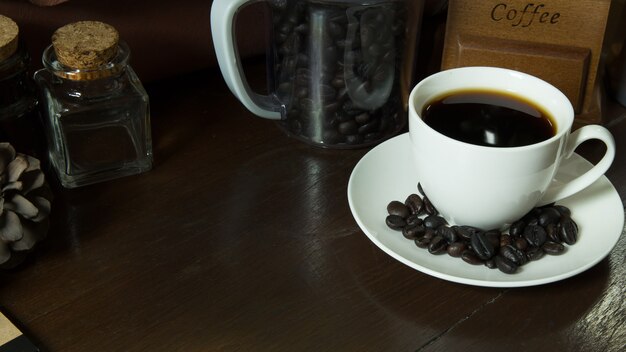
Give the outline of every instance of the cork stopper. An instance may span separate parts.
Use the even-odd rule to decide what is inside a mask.
[[[52,42],[58,61],[64,65],[76,69],[95,69],[107,63],[116,55],[119,41],[119,35],[116,29],[108,24],[96,21],[78,21],[80,22],[71,23],[57,29],[52,36]]]
[[[17,24],[11,19],[5,16],[0,15],[0,62],[5,60],[11,56],[16,52],[18,45],[18,36],[19,30]]]

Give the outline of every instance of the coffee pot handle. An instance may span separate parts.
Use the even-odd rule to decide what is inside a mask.
[[[217,59],[222,74],[230,90],[241,102],[246,108],[256,115],[265,118],[277,120],[281,119],[281,104],[274,96],[257,94],[251,90],[245,78],[241,64],[240,58],[235,46],[236,42],[234,34],[234,23],[237,13],[241,7],[256,0],[214,0],[211,9],[211,31]]]
[[[580,128],[570,135],[563,153],[563,158],[569,158],[577,147],[584,142],[591,139],[596,139],[602,141],[606,147],[605,153],[601,160],[588,171],[568,182],[563,185],[552,185],[544,195],[538,205],[544,205],[552,203],[574,194],[582,190],[590,185],[600,178],[610,167],[615,157],[615,143],[614,138],[610,132],[604,127],[597,125],[589,125]]]

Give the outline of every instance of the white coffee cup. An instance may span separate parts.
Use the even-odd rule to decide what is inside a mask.
[[[446,219],[454,224],[475,226],[484,229],[502,228],[523,216],[534,207],[552,203],[582,190],[594,182],[608,170],[615,156],[615,144],[613,136],[606,128],[598,125],[583,126],[571,134],[571,128],[574,121],[574,110],[568,98],[554,86],[534,76],[511,70],[492,67],[465,67],[442,71],[426,78],[415,86],[409,97],[409,131],[418,181],[433,204]],[[556,132],[554,136],[541,142],[519,147],[487,147],[462,142],[443,135],[426,124],[420,116],[423,109],[435,99],[446,93],[466,89],[486,89],[524,98],[543,108],[555,120]],[[590,139],[600,139],[606,146],[605,155],[592,169],[565,184],[558,184],[553,179],[562,160],[571,156],[579,144]]]

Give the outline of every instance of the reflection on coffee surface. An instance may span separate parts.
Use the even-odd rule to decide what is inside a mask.
[[[521,97],[498,91],[472,89],[450,92],[436,98],[426,105],[421,115],[424,122],[437,131],[449,137],[464,142],[483,146],[498,147],[517,147],[537,143],[548,139],[556,134],[556,126],[554,120],[543,108]]]

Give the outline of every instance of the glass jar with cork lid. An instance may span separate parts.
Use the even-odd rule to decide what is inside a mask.
[[[28,154],[40,158],[43,153],[43,137],[37,107],[37,102],[34,84],[29,71],[30,57],[26,49],[19,39],[19,27],[13,20],[0,14],[0,142],[10,142],[18,152]]]
[[[67,189],[149,171],[152,166],[152,153],[148,96],[138,78],[128,63],[130,50],[115,28],[105,23],[94,21],[80,21],[63,26],[54,32],[51,45],[44,51],[42,60],[44,68],[36,72],[35,79],[40,89],[44,124],[48,145],[50,161],[62,185]]]

